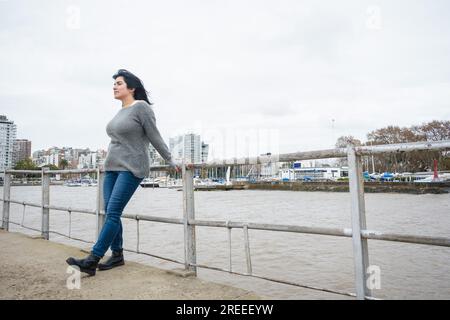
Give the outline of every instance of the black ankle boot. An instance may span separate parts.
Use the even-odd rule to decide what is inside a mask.
[[[96,272],[96,269],[101,258],[96,256],[95,255],[91,253],[89,256],[83,259],[76,259],[72,257],[69,257],[66,261],[69,265],[76,266],[78,266],[81,272],[83,272],[87,273],[92,276],[94,276]]]
[[[102,263],[98,264],[98,269],[101,270],[108,270],[118,266],[124,265],[124,261],[123,250],[119,250],[121,251],[112,251],[112,256],[104,263]]]

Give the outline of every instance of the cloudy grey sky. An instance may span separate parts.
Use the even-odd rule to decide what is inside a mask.
[[[258,135],[260,141],[271,135],[270,147],[260,147],[254,152],[290,152],[330,148],[340,135],[352,135],[365,141],[366,132],[389,125],[410,126],[435,119],[450,120],[450,2],[445,0],[421,1],[371,1],[357,0],[329,1],[262,1],[226,0],[154,1],[0,0],[0,114],[5,114],[18,125],[18,138],[32,139],[32,151],[53,146],[107,148],[109,140],[105,130],[106,124],[121,108],[120,101],[113,100],[111,75],[119,68],[126,68],[138,75],[151,93],[158,125],[164,138],[188,131],[200,133],[206,141],[217,145],[226,140],[235,141],[238,133],[249,136]],[[227,156],[241,156],[236,148],[229,148]]]

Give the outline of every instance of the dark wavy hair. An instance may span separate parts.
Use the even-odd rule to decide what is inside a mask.
[[[111,77],[115,80],[117,77],[122,76],[127,86],[127,88],[131,89],[135,89],[134,94],[134,99],[137,100],[143,100],[147,102],[148,104],[152,105],[148,98],[149,93],[145,88],[142,81],[136,76],[132,73],[127,70],[123,69],[120,69]]]

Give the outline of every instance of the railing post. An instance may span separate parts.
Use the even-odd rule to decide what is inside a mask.
[[[226,224],[228,230],[228,234],[229,252],[229,272],[232,272],[232,245],[231,241],[232,241],[231,233],[232,229],[229,225],[230,225],[230,221],[227,221]]]
[[[44,239],[49,240],[49,208],[45,208],[46,205],[47,207],[50,203],[50,175],[44,172],[49,170],[48,167],[44,167],[43,166],[41,175],[42,187],[42,217],[41,234]]]
[[[364,194],[364,183],[361,164],[361,157],[356,154],[355,149],[353,145],[349,145],[347,150],[349,170],[349,185],[351,201],[352,230],[353,250],[354,257],[356,290],[357,299],[363,300],[367,296],[371,296],[371,292],[367,286],[367,269],[369,265],[368,247],[367,240],[361,237],[361,230],[366,229]]]
[[[248,275],[252,275],[252,268],[251,259],[250,248],[248,230],[248,226],[246,225],[245,224],[243,228],[244,234],[245,250],[246,254],[247,272]]]
[[[191,264],[196,264],[196,252],[195,225],[189,225],[189,219],[195,219],[194,193],[193,178],[193,169],[187,168],[183,161],[182,168],[183,190],[183,209],[184,231],[185,259],[185,270],[193,271],[196,276],[197,274],[197,267]]]
[[[3,197],[3,206],[2,225],[2,229],[8,231],[9,231],[9,223],[10,203],[10,195],[11,179],[11,175],[10,173],[6,173],[6,169],[4,175]]]
[[[104,224],[106,215],[104,204],[103,187],[105,173],[101,170],[100,166],[97,170],[97,194],[96,215],[97,216],[96,223],[96,238],[97,240],[99,236]]]

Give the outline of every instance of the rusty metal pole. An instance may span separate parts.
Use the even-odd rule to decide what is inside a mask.
[[[196,276],[197,274],[197,268],[192,264],[196,264],[196,246],[195,229],[195,225],[190,225],[188,220],[195,219],[194,189],[193,182],[193,169],[187,168],[183,161],[182,167],[183,189],[183,206],[184,234],[185,256],[185,270],[193,271]]]
[[[361,231],[366,229],[365,207],[364,196],[364,183],[362,171],[361,156],[357,155],[353,145],[349,145],[347,150],[348,152],[349,176],[349,184],[351,200],[352,232],[353,248],[355,271],[355,280],[357,299],[363,300],[367,296],[372,296],[367,286],[367,269],[369,266],[368,245],[366,239],[362,237]]]

